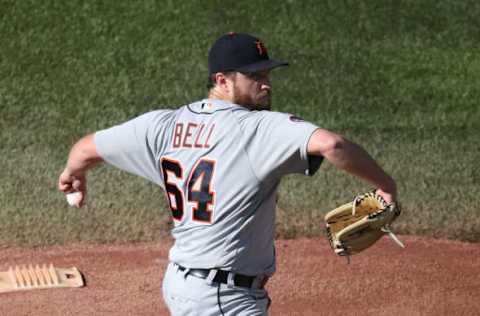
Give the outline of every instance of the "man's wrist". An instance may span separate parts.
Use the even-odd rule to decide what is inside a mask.
[[[395,181],[389,176],[388,175],[385,181],[383,181],[383,185],[377,187],[380,189],[385,192],[394,193],[396,193],[397,188],[396,185]]]

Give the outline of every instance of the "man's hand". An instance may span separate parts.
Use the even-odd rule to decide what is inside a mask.
[[[66,194],[75,192],[79,192],[80,196],[76,202],[75,206],[79,208],[83,207],[85,204],[87,192],[86,178],[84,174],[79,176],[75,176],[71,174],[67,168],[62,172],[59,178],[58,183],[58,189]]]
[[[80,208],[85,205],[86,200],[87,190],[86,171],[103,162],[101,156],[97,153],[94,141],[94,135],[90,134],[79,140],[72,148],[69,155],[66,167],[59,177],[58,184],[58,189],[65,194],[76,192],[80,192],[80,197],[76,202],[76,206]]]
[[[335,253],[341,256],[347,256],[359,253],[375,244],[383,235],[388,234],[400,247],[404,247],[403,243],[394,235],[391,229],[391,225],[401,212],[398,202],[394,200],[388,202],[381,196],[376,194],[377,190],[374,192],[370,192],[356,196],[353,201],[336,208],[325,215],[325,224],[330,244]],[[392,198],[391,193],[382,192]],[[397,202],[392,205],[391,202]]]
[[[394,202],[397,202],[398,200],[397,192],[395,188],[392,189],[387,191],[387,190],[378,189],[374,192],[377,194],[383,197],[383,198],[387,204],[390,204]]]

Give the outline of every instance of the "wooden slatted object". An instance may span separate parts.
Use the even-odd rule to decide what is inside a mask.
[[[61,268],[55,268],[52,263],[48,265],[44,264],[42,266],[24,265],[9,267],[8,271],[4,272],[0,272],[0,293],[35,289],[56,288],[79,287],[84,286],[84,280],[77,268],[73,267],[69,269]]]

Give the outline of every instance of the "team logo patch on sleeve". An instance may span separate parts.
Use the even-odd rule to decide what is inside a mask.
[[[299,117],[294,115],[290,115],[289,119],[293,122],[304,122],[305,120]]]

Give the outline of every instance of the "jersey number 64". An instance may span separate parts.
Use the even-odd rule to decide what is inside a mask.
[[[191,170],[188,176],[186,188],[187,192],[186,196],[178,184],[183,180],[184,172],[181,162],[167,157],[162,157],[160,163],[163,175],[167,197],[172,216],[176,220],[181,222],[184,218],[185,209],[184,200],[184,196],[189,203],[193,203],[192,212],[192,220],[204,223],[212,223],[213,219],[213,209],[215,192],[212,188],[212,182],[215,166],[215,161],[205,158],[200,159]]]

